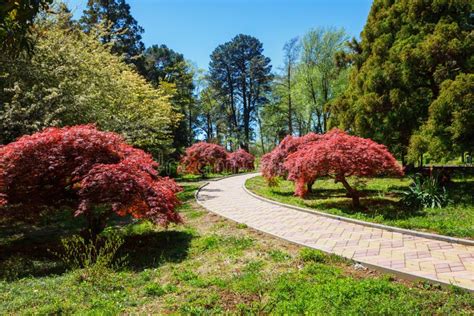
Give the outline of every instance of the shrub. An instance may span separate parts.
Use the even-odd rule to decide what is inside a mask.
[[[241,170],[252,170],[255,168],[254,165],[255,157],[244,150],[240,149],[236,151],[229,154],[228,159],[228,164],[231,169],[233,173],[237,173]]]
[[[109,217],[113,214],[121,216],[131,215],[135,218],[145,218],[166,226],[170,222],[179,223],[181,219],[174,209],[179,203],[176,194],[181,189],[172,179],[159,177],[156,169],[158,165],[149,154],[126,144],[121,136],[114,133],[98,131],[92,124],[61,128],[49,128],[30,136],[25,136],[14,142],[0,148],[0,205],[6,206],[2,211],[3,216],[13,216],[17,215],[23,219],[34,219],[46,211],[62,209],[66,207],[73,208],[75,216],[84,216],[93,235],[100,233],[104,228]]]
[[[288,171],[284,164],[289,155],[297,151],[299,147],[309,142],[318,141],[322,136],[314,133],[310,133],[300,137],[296,137],[289,135],[284,138],[281,142],[273,151],[262,156],[261,163],[261,169],[262,175],[270,186],[275,184],[277,176],[286,178],[288,174]],[[311,187],[310,183],[309,187]]]
[[[424,177],[420,175],[413,176],[413,181],[407,190],[403,192],[401,203],[409,207],[416,209],[423,207],[426,208],[441,208],[447,205],[449,199],[445,187],[440,185],[438,178],[437,176]]]
[[[226,162],[228,155],[226,151],[222,146],[215,144],[203,142],[199,142],[187,148],[184,155],[181,160],[181,164],[184,170],[189,173],[195,174],[199,174],[204,175],[206,167],[210,168],[213,172],[220,172],[224,170]]]
[[[117,233],[111,233],[104,236],[97,236],[93,238],[84,238],[83,236],[77,235],[61,239],[61,251],[51,252],[60,259],[69,269],[88,268],[96,267],[109,268],[121,264],[126,259],[116,257],[118,251],[124,242],[123,238]]]
[[[327,176],[332,178],[337,182],[341,182],[351,198],[352,198],[354,207],[360,207],[359,197],[360,193],[349,184],[347,180],[348,176],[365,177],[370,177],[378,175],[395,175],[399,176],[403,175],[402,169],[395,159],[385,147],[371,140],[349,135],[338,129],[334,129],[326,134],[317,141],[313,141],[299,147],[297,151],[290,155],[284,164],[285,168],[289,171],[288,179],[294,181],[296,186],[295,195],[304,196],[307,191],[305,184],[313,182],[319,177]]]

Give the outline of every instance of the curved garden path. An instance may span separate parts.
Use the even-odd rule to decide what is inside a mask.
[[[365,265],[380,270],[392,272],[406,278],[420,278],[446,284],[452,284],[469,289],[474,291],[474,246],[450,241],[442,241],[427,237],[423,237],[345,221],[316,214],[312,214],[281,205],[277,205],[250,195],[244,188],[245,181],[250,178],[256,176],[256,173],[234,176],[210,182],[199,191],[196,195],[197,202],[212,212],[266,233],[306,246],[352,259]]]

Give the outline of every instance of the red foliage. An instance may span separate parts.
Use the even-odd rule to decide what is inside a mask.
[[[287,176],[288,171],[284,165],[284,163],[289,155],[297,151],[299,147],[309,142],[318,141],[322,136],[314,133],[309,133],[301,137],[296,137],[289,135],[284,138],[278,146],[273,149],[273,151],[262,156],[260,164],[261,164],[261,171],[263,176],[267,181],[271,185],[275,184],[275,178],[279,176],[283,177]]]
[[[255,157],[246,151],[242,149],[240,149],[236,151],[229,154],[228,159],[228,164],[234,173],[238,173],[240,169],[241,170],[253,170],[254,168],[254,163]]]
[[[187,148],[184,155],[181,160],[181,164],[186,172],[196,174],[204,174],[204,168],[209,167],[215,172],[219,172],[225,170],[225,165],[228,155],[226,151],[222,146],[215,144],[203,142],[199,142]]]
[[[326,176],[334,178],[336,182],[341,182],[353,199],[354,206],[359,206],[359,193],[349,185],[346,178],[351,176],[364,177],[372,177],[378,175],[391,175],[402,176],[403,172],[401,167],[386,147],[371,140],[349,135],[338,129],[334,129],[326,134],[318,141],[309,142],[290,155],[284,165],[289,172],[288,179],[293,180],[296,185],[296,190],[295,195],[304,196],[307,191],[304,183],[313,182],[319,177]]]
[[[113,213],[123,216],[129,214],[136,218],[146,218],[163,225],[182,221],[174,209],[179,202],[175,194],[182,189],[172,180],[159,177],[157,170],[158,165],[149,154],[126,144],[122,137],[114,133],[98,131],[92,124],[62,128],[49,128],[30,136],[24,136],[14,142],[0,148],[0,202],[24,218],[33,218],[38,216],[40,212],[46,209],[56,209],[68,206],[74,208],[76,217],[83,214],[97,232],[104,228],[107,218]]]

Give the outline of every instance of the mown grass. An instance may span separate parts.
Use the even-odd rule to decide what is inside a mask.
[[[404,228],[431,232],[465,238],[474,238],[474,177],[454,179],[453,183],[447,188],[451,201],[448,206],[440,209],[434,209],[426,208],[417,210],[405,208],[400,202],[401,191],[406,189],[412,181],[408,178],[397,179],[393,178],[383,178],[367,179],[358,183],[353,179],[352,183],[357,186],[363,195],[361,202],[366,209],[360,210],[351,208],[351,199],[346,196],[346,192],[341,184],[337,184],[331,179],[318,179],[313,186],[313,192],[303,199],[294,196],[294,185],[291,181],[280,180],[276,187],[268,187],[263,178],[259,176],[247,180],[246,185],[252,192],[277,201],[342,216]]]
[[[185,201],[180,209],[185,221],[184,225],[172,226],[165,230],[144,222],[133,222],[120,229],[125,237],[125,243],[120,253],[128,255],[127,263],[118,269],[93,268],[68,271],[46,250],[57,246],[59,231],[53,231],[49,235],[44,232],[34,238],[36,231],[29,232],[29,237],[21,233],[8,237],[6,233],[1,236],[0,265],[2,276],[0,283],[0,314],[80,314],[105,315],[122,313],[143,314],[304,314],[326,314],[330,315],[361,314],[371,315],[452,314],[474,314],[474,296],[457,288],[443,289],[423,283],[412,283],[368,270],[356,270],[350,261],[334,256],[328,256],[318,251],[299,247],[252,230],[243,225],[231,222],[206,212],[193,201],[193,194],[199,183],[186,185],[180,197]]]

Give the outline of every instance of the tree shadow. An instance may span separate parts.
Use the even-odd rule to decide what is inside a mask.
[[[463,203],[469,205],[474,205],[474,178],[467,179],[463,179],[460,181],[454,181],[449,183],[446,188],[451,199],[457,203]]]
[[[66,267],[52,252],[60,250],[60,239],[65,235],[59,230],[50,231],[48,235],[42,230],[37,230],[41,233],[23,236],[9,241],[5,238],[1,239],[0,254],[0,279],[15,279],[29,276],[36,277],[41,277],[53,274],[60,274],[66,271]]]
[[[138,271],[148,268],[155,268],[167,262],[180,262],[188,257],[189,248],[193,235],[187,232],[169,230],[171,231],[165,231],[151,232],[143,234],[127,236],[124,244],[119,251],[119,255],[127,255],[127,260],[126,267],[132,270]]]
[[[351,215],[361,214],[366,217],[372,217],[381,216],[386,219],[404,219],[426,215],[421,209],[410,209],[394,199],[399,198],[401,190],[406,188],[402,186],[391,186],[388,192],[381,194],[380,190],[366,189],[360,189],[360,193],[362,208],[354,208],[352,205],[352,200],[348,195],[346,190],[342,188],[338,188],[324,189],[318,188],[307,194],[303,200],[303,205],[318,210],[332,212],[330,211],[336,209],[344,214]],[[277,196],[284,198],[292,197],[294,193],[290,191],[286,191],[282,192],[275,190],[272,193]]]
[[[15,234],[11,228],[8,232],[2,231],[0,238],[0,280],[13,280],[25,277],[40,277],[63,274],[67,269],[63,262],[53,253],[63,253],[61,238],[80,233],[80,229],[74,230],[65,230],[61,227],[55,227],[49,226],[39,227],[22,225],[18,224],[12,227],[20,228],[19,232]],[[151,267],[157,267],[166,262],[179,262],[188,256],[188,248],[193,237],[191,233],[171,230],[167,231],[151,231],[140,234],[128,234],[124,236],[124,244],[120,247],[117,258],[126,257],[126,262],[123,268],[128,268],[132,270],[139,270]]]
[[[399,202],[383,198],[372,199],[374,198],[361,198],[362,209],[353,207],[350,199],[342,199],[337,201],[331,200],[320,202],[318,203],[317,208],[322,210],[339,209],[343,214],[351,215],[362,214],[367,217],[373,217],[382,216],[383,218],[392,220],[399,219],[405,219],[422,216],[426,214],[420,209],[410,209],[404,206]]]

